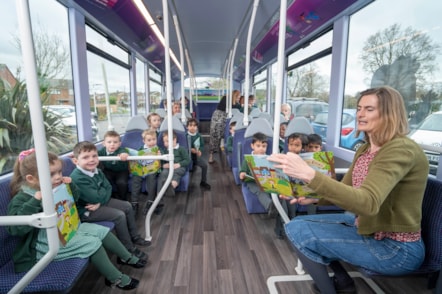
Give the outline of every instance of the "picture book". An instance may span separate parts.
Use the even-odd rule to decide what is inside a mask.
[[[129,161],[129,170],[131,174],[139,176],[145,176],[149,174],[157,173],[160,168],[160,160],[148,159],[143,160],[133,160]],[[137,150],[129,149],[129,155],[133,156],[154,155],[158,155],[159,147],[155,145],[154,147],[141,150]]]
[[[63,246],[67,244],[73,237],[77,231],[80,224],[80,220],[74,199],[70,187],[66,184],[62,184],[53,189],[54,200],[55,206],[55,210],[57,214],[57,223],[58,233],[60,241]]]
[[[260,187],[262,191],[269,193],[274,193],[287,196],[296,197],[320,198],[320,196],[312,190],[306,186],[302,180],[290,177],[284,173],[281,169],[275,167],[275,163],[267,160],[268,155],[245,155],[245,158],[256,182]],[[316,152],[302,153],[298,155],[305,160],[312,168],[331,177],[335,177],[334,166],[334,159],[332,151],[320,151]]]

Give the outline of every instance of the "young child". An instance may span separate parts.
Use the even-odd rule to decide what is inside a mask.
[[[273,217],[277,215],[277,211],[273,204],[270,194],[265,192],[261,192],[260,188],[253,178],[250,178],[252,175],[249,167],[246,161],[247,160],[243,160],[239,174],[239,178],[244,181],[247,187],[250,192],[256,195],[259,201],[262,205],[268,212],[269,217]],[[260,133],[253,134],[251,146],[252,150],[252,154],[257,155],[262,155],[266,154],[267,147],[268,143],[268,139],[264,134]]]
[[[233,139],[235,131],[236,122],[234,121],[229,124],[229,132],[230,134],[227,138],[226,142],[226,146],[227,154],[231,154],[233,151]]]
[[[173,101],[172,110],[172,115],[182,114],[181,113],[181,102],[175,101],[174,103]]]
[[[285,132],[287,128],[288,124],[287,122],[283,122],[280,124],[279,141],[279,151],[280,153],[284,153],[285,143]]]
[[[165,194],[167,196],[175,196],[175,188],[179,185],[181,178],[186,174],[187,168],[190,163],[190,158],[188,152],[185,148],[180,146],[177,142],[177,136],[175,132],[173,132],[173,138],[172,142],[174,151],[174,167],[172,180]],[[162,170],[159,176],[158,181],[158,185],[157,194],[164,184],[168,176],[169,172],[169,161],[163,161],[162,166]],[[163,132],[163,140],[164,148],[161,153],[164,154],[169,154],[168,146],[169,148],[168,139],[168,132]]]
[[[98,154],[96,146],[90,142],[84,141],[76,144],[73,150],[73,161],[76,167],[71,174],[72,181],[76,184],[79,189],[79,198],[77,202],[77,206],[81,220],[85,222],[107,221],[111,221],[115,223],[115,229],[118,237],[125,247],[132,253],[138,257],[145,258],[146,254],[133,245],[147,246],[151,243],[143,239],[138,232],[135,220],[133,208],[129,202],[111,198],[112,187],[101,170],[97,168],[99,163],[98,158]]]
[[[201,167],[201,179],[200,186],[210,191],[211,187],[207,182],[207,174],[208,166],[206,160],[202,159],[202,154],[204,145],[204,141],[198,131],[198,123],[196,119],[190,118],[187,122],[188,135],[190,136],[191,142],[191,156],[194,166],[197,166]]]
[[[316,134],[312,134],[308,135],[308,143],[307,152],[314,152],[321,151],[322,149],[322,139],[320,135]]]
[[[124,274],[113,265],[108,256],[106,250],[118,255],[117,262],[121,264],[126,264],[136,268],[141,268],[146,265],[147,260],[139,258],[131,254],[107,227],[91,223],[80,223],[77,232],[64,246],[60,246],[57,254],[54,260],[63,260],[73,258],[89,258],[99,271],[105,278],[106,285],[115,286],[123,290],[131,290],[138,286],[139,281]],[[8,215],[29,215],[42,212],[42,195],[40,187],[35,151],[31,149],[20,153],[14,167],[14,173],[11,184],[12,199],[8,206]],[[23,237],[23,239],[13,253],[15,272],[27,271],[49,251],[46,230],[24,225],[7,227],[11,235]],[[78,189],[71,183],[71,179],[62,175],[62,162],[53,152],[48,155],[52,189],[64,184],[69,186],[74,198],[78,198]]]
[[[120,157],[121,161],[104,161],[100,162],[99,168],[102,170],[107,179],[110,183],[114,183],[117,189],[117,198],[123,200],[127,200],[129,172],[127,158],[129,156],[128,152],[125,148],[121,147],[121,141],[120,136],[117,132],[113,131],[107,131],[104,136],[103,145],[104,147],[99,150],[98,153],[99,156],[116,156]]]
[[[132,191],[131,198],[132,206],[138,207],[139,199],[139,195],[141,191],[142,187],[141,186],[144,177],[146,180],[146,190],[148,193],[148,199],[145,207],[143,210],[143,215],[146,215],[150,207],[156,196],[156,188],[158,172],[154,172],[143,176],[136,175],[132,175]],[[158,155],[162,155],[157,145],[157,135],[155,130],[151,129],[143,131],[142,136],[144,144],[139,150],[144,150],[145,153],[155,153]],[[140,160],[140,163],[145,166],[152,164],[155,160]]]
[[[301,153],[303,148],[303,141],[304,134],[298,133],[292,133],[287,139],[287,152],[289,152],[297,154]]]
[[[287,121],[289,121],[294,118],[294,114],[293,116],[290,104],[282,104],[281,107],[281,113]]]
[[[298,133],[293,133],[287,137],[287,152],[298,154],[302,152],[303,144],[302,139],[304,136],[304,134]],[[291,218],[296,216],[296,210],[297,206],[289,203],[290,200],[286,200],[280,199],[280,204],[281,202],[282,207],[290,219]],[[276,218],[274,231],[278,239],[284,239],[284,228],[283,221],[280,216]]]
[[[149,123],[149,128],[155,131],[158,139],[160,125],[161,125],[162,120],[160,115],[156,113],[150,113],[147,117],[148,125]]]

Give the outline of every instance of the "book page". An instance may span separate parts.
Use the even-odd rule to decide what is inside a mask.
[[[133,160],[129,161],[129,170],[131,174],[138,176],[145,176],[149,174],[157,173],[160,168],[160,160],[147,159],[145,160]],[[133,156],[154,155],[158,155],[159,148],[160,147],[156,146],[151,148],[142,150],[132,150],[134,149],[129,150],[129,154]]]
[[[245,155],[245,159],[247,162],[255,180],[262,190],[263,191],[269,193],[274,193],[291,197],[299,197],[320,198],[320,196],[308,187],[302,180],[290,177],[284,173],[281,169],[275,167],[275,163],[271,162],[267,160],[268,155]],[[320,152],[303,153],[299,154],[312,168],[331,177],[335,177],[334,168],[334,159],[332,151],[318,151]]]
[[[59,234],[59,239],[63,246],[67,244],[77,231],[80,224],[80,220],[73,195],[69,185],[63,184],[53,189],[54,201],[55,206],[55,210],[57,214],[57,226]]]

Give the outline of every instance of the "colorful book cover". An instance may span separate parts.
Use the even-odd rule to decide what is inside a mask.
[[[320,196],[312,190],[306,186],[302,180],[290,177],[284,173],[281,169],[275,167],[275,163],[267,160],[268,155],[245,155],[245,158],[256,182],[260,187],[262,191],[269,193],[274,193],[287,196],[296,197],[320,198]],[[334,157],[332,151],[320,151],[318,152],[302,153],[298,155],[305,160],[312,168],[331,177],[335,177]]]
[[[129,170],[131,174],[138,176],[145,176],[149,174],[157,173],[160,168],[160,160],[148,159],[143,160],[133,160],[129,161]],[[132,150],[134,149],[129,150],[129,155],[134,156],[154,155],[158,155],[159,148],[160,147],[156,146],[154,147],[141,150]]]
[[[80,224],[80,220],[73,195],[69,185],[63,184],[53,189],[54,200],[55,206],[55,210],[57,214],[57,225],[59,236],[60,241],[64,247],[65,246],[70,241],[77,231]]]

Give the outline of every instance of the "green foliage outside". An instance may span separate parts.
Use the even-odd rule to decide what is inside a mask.
[[[23,150],[31,148],[34,144],[31,120],[27,92],[25,83],[19,82],[11,89],[7,89],[4,82],[0,79],[0,174],[12,170],[13,165],[18,154]],[[63,125],[59,117],[43,109],[43,117],[48,151],[51,151],[58,154],[65,152],[72,149],[72,142],[77,142],[72,137],[77,135],[72,133],[71,129]],[[48,97],[44,94],[42,94],[43,101]]]

